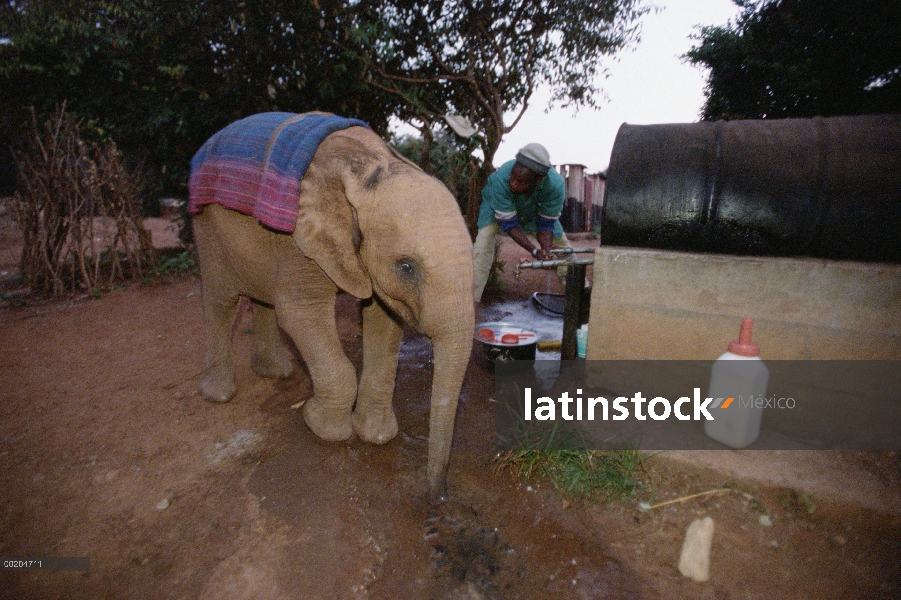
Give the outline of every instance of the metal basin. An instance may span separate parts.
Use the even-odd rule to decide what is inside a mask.
[[[485,322],[477,325],[475,329],[475,339],[482,348],[482,353],[490,362],[516,360],[535,360],[537,343],[539,339],[538,335],[534,332],[509,322]]]

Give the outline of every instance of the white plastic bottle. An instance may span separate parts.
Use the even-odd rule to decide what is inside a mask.
[[[715,361],[712,370],[707,396],[714,399],[714,405],[719,397],[725,399],[718,407],[707,410],[715,417],[713,421],[705,421],[704,430],[709,437],[734,448],[744,448],[758,439],[769,377],[769,370],[760,358],[758,345],[751,341],[753,319],[743,318],[739,338],[729,343],[728,350]],[[727,407],[723,408],[729,398],[734,398]]]

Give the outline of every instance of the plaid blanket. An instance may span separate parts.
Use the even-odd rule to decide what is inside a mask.
[[[310,113],[300,114],[273,112],[258,114],[233,123],[212,136],[192,158],[189,184],[189,213],[198,214],[206,204],[216,203],[256,218],[263,224],[275,230],[290,233],[294,231],[297,217],[299,185],[320,143],[331,133],[353,126],[369,127],[365,122],[324,113]]]

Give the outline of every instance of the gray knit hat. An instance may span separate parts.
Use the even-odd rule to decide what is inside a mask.
[[[547,173],[551,166],[548,150],[543,145],[536,143],[530,143],[520,149],[516,156],[516,161],[535,173],[543,175]]]

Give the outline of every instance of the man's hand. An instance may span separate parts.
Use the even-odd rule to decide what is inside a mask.
[[[507,232],[510,237],[519,245],[524,249],[530,253],[530,258],[521,260],[520,262],[527,262],[530,260],[549,260],[551,257],[550,251],[552,234],[549,232],[545,232],[539,233],[538,238],[540,246],[536,248],[522,229],[518,227],[514,227]]]
[[[542,231],[537,234],[537,238],[540,244],[540,248],[537,253],[540,260],[550,260],[554,258],[551,253],[553,234],[549,231]]]
[[[532,255],[535,260],[550,260],[554,257],[547,251],[540,247],[538,247],[533,249]]]

